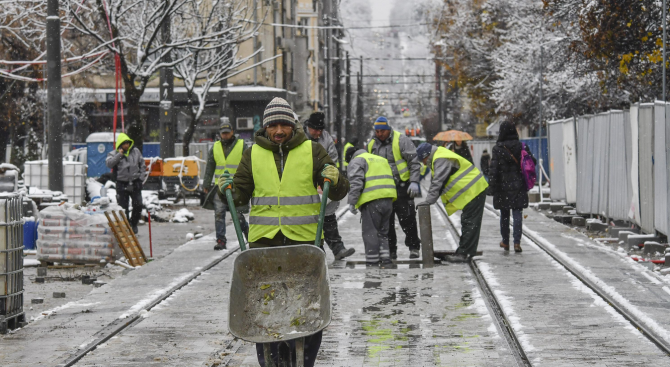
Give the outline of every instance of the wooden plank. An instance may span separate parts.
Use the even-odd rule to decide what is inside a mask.
[[[120,231],[117,226],[117,224],[111,217],[108,212],[104,212],[105,215],[108,220],[109,225],[110,223],[110,228],[115,237],[116,238],[119,245],[126,258],[130,263],[130,256],[123,242]]]
[[[122,222],[120,217],[123,212],[119,211],[118,217],[116,212],[112,211],[112,215],[113,215],[117,224],[116,224],[123,240],[123,246],[125,246],[128,252],[129,256],[127,259],[130,266],[137,266],[141,265],[138,256],[137,252],[132,243],[129,234],[129,228],[126,227],[125,222]]]
[[[107,216],[111,228],[128,262],[132,266],[140,266],[146,264],[146,258],[139,243],[133,233],[123,211],[119,211],[118,215],[112,210],[110,216],[106,211],[105,215]]]
[[[137,239],[137,238],[128,221],[127,217],[126,217],[124,212],[120,212],[120,213],[124,220],[127,227],[136,247],[139,251],[139,253],[141,256],[142,261],[146,264],[146,260],[147,258],[143,251],[143,250]]]

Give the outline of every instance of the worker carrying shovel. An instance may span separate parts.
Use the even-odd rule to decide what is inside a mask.
[[[462,235],[455,255],[447,256],[447,260],[451,262],[466,262],[476,255],[486,197],[486,190],[488,186],[483,175],[471,162],[457,154],[443,147],[436,147],[424,142],[417,147],[417,157],[431,170],[432,180],[426,200],[416,205],[418,206],[435,204],[440,197],[449,216],[459,210],[463,211],[461,218],[462,228]]]
[[[339,175],[339,171],[325,149],[318,143],[308,140],[303,130],[296,128],[296,121],[290,105],[283,98],[274,98],[265,109],[262,128],[255,133],[255,144],[249,149],[245,150],[237,170],[234,176],[224,173],[218,181],[220,199],[225,202],[223,188],[232,185],[233,200],[236,207],[251,204],[249,219],[249,248],[256,248],[314,243],[317,231],[321,201],[317,191],[317,185],[323,187],[325,179],[331,180],[332,185],[328,195],[329,200],[338,201],[345,197],[349,189],[349,181],[344,177]],[[304,353],[304,366],[313,366],[321,343],[322,331],[305,338]],[[277,364],[279,354],[285,355],[289,353],[295,356],[295,344],[291,341],[290,350],[286,343],[271,343],[271,357]],[[265,366],[263,351],[263,344],[257,344],[257,357],[261,366]]]

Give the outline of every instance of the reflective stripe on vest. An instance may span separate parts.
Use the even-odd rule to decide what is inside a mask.
[[[233,148],[227,157],[225,157],[223,147],[221,141],[216,142],[213,147],[213,153],[216,164],[214,175],[215,178],[220,177],[227,169],[231,175],[235,174],[242,157],[244,147],[244,143],[242,139],[237,139],[235,146]]]
[[[398,172],[401,181],[407,181],[410,179],[410,175],[409,168],[407,163],[402,157],[399,145],[400,133],[394,130],[393,132],[392,149],[395,163],[388,162],[391,164],[394,164]],[[368,153],[372,153],[375,142],[375,139],[372,139],[368,145]]]
[[[356,204],[356,209],[368,202],[379,199],[386,198],[392,198],[394,202],[397,197],[397,193],[395,183],[391,169],[387,160],[379,156],[368,153],[364,153],[357,156],[356,159],[361,158],[367,162],[367,170],[365,176],[365,183],[364,188]]]
[[[342,157],[346,157],[346,153],[350,147],[353,148],[353,146],[352,144],[347,142],[344,146],[342,153]],[[344,167],[347,167],[348,165],[349,164],[345,161],[347,160],[343,160]]]
[[[431,174],[433,178],[435,175],[434,167],[436,159],[444,158],[447,159],[457,160],[460,166],[459,170],[450,176],[442,192],[441,198],[449,216],[457,211],[463,209],[467,204],[481,193],[486,190],[488,184],[479,170],[467,160],[459,155],[443,147],[438,147],[433,157],[431,164]]]
[[[255,242],[262,238],[273,238],[280,231],[289,239],[300,242],[314,241],[319,217],[320,203],[320,198],[313,183],[313,165],[312,142],[308,140],[297,147],[289,151],[281,180],[278,174],[273,152],[257,145],[253,145],[251,154],[252,172],[255,188],[251,199],[252,208],[249,216],[249,243]]]

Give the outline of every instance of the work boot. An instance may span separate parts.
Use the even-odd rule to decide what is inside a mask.
[[[454,255],[448,255],[447,254],[446,259],[448,262],[457,263],[464,263],[470,261],[470,259],[467,255],[461,254],[456,254]]]
[[[514,251],[518,253],[522,252],[522,248],[521,248],[520,244],[514,244]]]
[[[379,267],[379,262],[370,262],[366,261],[366,263],[365,263],[367,268],[375,267]]]
[[[214,250],[223,250],[227,249],[226,245],[226,241],[225,240],[217,239],[217,243],[214,248]]]
[[[396,266],[390,258],[386,258],[381,260],[380,267],[382,269],[392,269],[397,268]]]
[[[390,257],[392,260],[396,260],[397,258],[397,253],[395,252],[390,252]]]
[[[343,246],[342,247],[335,255],[334,253],[335,259],[336,260],[341,260],[345,258],[350,256],[355,253],[355,249],[354,248],[350,248],[348,249]]]
[[[410,254],[409,258],[412,259],[416,259],[420,257],[420,255],[419,250],[413,249],[414,250],[410,250]]]
[[[133,225],[132,228],[133,231],[136,236],[138,233],[138,229],[137,225]]]
[[[505,251],[509,251],[509,245],[507,244],[502,243],[504,242],[500,242],[500,247],[504,249]]]

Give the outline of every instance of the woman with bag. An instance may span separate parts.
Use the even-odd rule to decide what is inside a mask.
[[[522,252],[520,244],[522,228],[523,209],[528,207],[528,186],[522,170],[522,149],[536,162],[527,146],[521,143],[515,126],[512,122],[506,121],[501,124],[497,143],[493,148],[489,171],[489,184],[493,199],[494,208],[500,210],[500,225],[502,240],[500,245],[505,251],[509,251],[510,223],[510,211],[512,212],[513,222],[513,240],[515,252]]]

